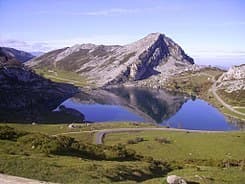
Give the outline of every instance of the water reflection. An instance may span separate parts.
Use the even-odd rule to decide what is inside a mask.
[[[178,128],[194,129],[213,130],[227,130],[244,129],[244,123],[230,123],[223,114],[203,100],[186,97],[180,94],[175,94],[167,92],[163,90],[153,90],[138,88],[110,88],[112,89],[88,90],[80,93],[62,103],[64,106],[75,109],[81,112],[85,115],[85,119],[89,121],[103,122],[106,121],[140,121],[156,123],[167,126]]]
[[[103,104],[121,106],[134,113],[141,117],[143,117],[145,121],[157,123],[161,123],[164,120],[170,117],[174,114],[180,109],[182,105],[187,99],[183,95],[171,94],[163,90],[151,90],[135,88],[111,88],[113,89],[101,90],[96,90],[84,92],[78,94],[71,99],[74,103],[87,104]]]

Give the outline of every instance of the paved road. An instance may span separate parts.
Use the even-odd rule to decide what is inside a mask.
[[[237,114],[245,116],[245,113],[243,113],[234,109],[233,107],[224,102],[220,96],[218,96],[218,94],[216,92],[217,88],[216,87],[216,82],[214,82],[212,86],[211,90],[216,99],[225,107],[231,111]]]
[[[216,93],[217,89],[216,87],[217,81],[216,82],[215,77],[209,74],[205,73],[201,74],[203,75],[207,75],[206,76],[210,77],[213,83],[213,84],[210,90],[211,90],[211,91],[216,99],[225,107],[231,111],[237,114],[245,116],[245,113],[243,113],[234,109],[232,106],[223,101],[223,99]]]
[[[41,181],[25,178],[21,177],[13,176],[2,174],[0,174],[0,184],[55,184],[53,183],[52,183]]]
[[[148,131],[160,131],[158,130],[165,131],[172,131],[185,132],[189,132],[206,133],[221,133],[225,131],[214,131],[196,130],[181,129],[169,128],[117,128],[115,129],[110,129],[98,130],[95,136],[95,144],[103,144],[103,140],[106,134],[113,133],[130,132]]]

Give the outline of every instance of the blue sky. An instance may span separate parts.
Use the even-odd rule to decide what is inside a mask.
[[[59,48],[72,45],[78,43],[85,43],[89,42],[99,44],[126,44],[137,40],[152,32],[160,32],[165,34],[170,37],[180,45],[188,54],[196,56],[245,56],[245,0],[147,0],[44,0],[0,0],[0,16],[1,24],[0,35],[1,45],[10,46],[29,51],[47,51],[55,48]]]

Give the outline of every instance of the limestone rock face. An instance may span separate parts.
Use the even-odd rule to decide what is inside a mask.
[[[52,69],[58,68],[63,70],[72,71],[84,76],[90,81],[94,83],[99,87],[104,86],[122,84],[126,82],[142,80],[155,76],[159,76],[159,78],[166,78],[171,75],[187,69],[193,65],[194,63],[193,59],[186,55],[180,46],[163,34],[157,33],[152,33],[133,43],[124,46],[114,45],[110,46],[89,44],[74,45],[73,47],[62,49],[45,54],[40,57],[35,58],[26,64],[32,67],[37,68],[48,67]]]
[[[242,65],[238,66],[234,66],[232,67],[226,72],[220,76],[217,82],[217,88],[219,89],[223,89],[227,92],[229,93],[240,90],[245,90],[245,65]]]

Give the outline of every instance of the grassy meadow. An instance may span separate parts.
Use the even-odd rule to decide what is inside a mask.
[[[114,133],[106,135],[104,141],[105,145],[95,145],[93,144],[96,131],[103,129],[126,127],[152,127],[155,125],[147,124],[125,123],[96,123],[89,126],[84,125],[79,128],[70,129],[64,124],[39,125],[0,124],[0,172],[3,173],[42,180],[60,183],[139,183],[157,183],[162,184],[166,183],[166,176],[172,174],[180,175],[189,181],[189,183],[201,183],[199,184],[213,183],[217,184],[240,183],[245,180],[245,136],[244,132],[204,133],[177,132],[167,131],[147,131],[128,133]],[[5,125],[9,127],[6,135],[6,129]],[[56,135],[66,133],[61,136]]]

